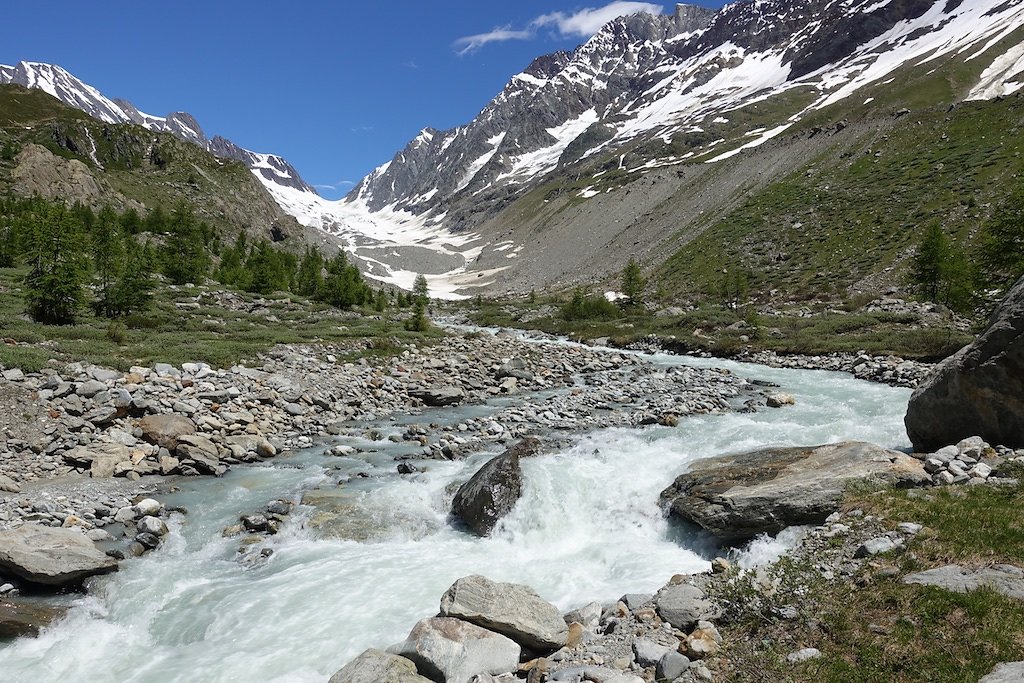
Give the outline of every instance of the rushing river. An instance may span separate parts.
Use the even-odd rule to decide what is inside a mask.
[[[436,613],[441,594],[456,578],[473,573],[528,584],[565,611],[594,600],[610,601],[627,592],[653,592],[674,574],[706,570],[711,550],[664,521],[657,504],[659,492],[694,459],[772,445],[805,445],[857,438],[896,448],[909,447],[902,421],[910,391],[857,381],[844,374],[773,369],[739,363],[656,356],[657,363],[726,367],[743,376],[776,382],[796,397],[796,406],[753,413],[686,418],[676,428],[610,429],[592,433],[561,452],[523,461],[526,479],[523,499],[490,539],[478,539],[446,524],[445,487],[465,479],[491,455],[482,452],[463,462],[429,462],[423,475],[399,478],[389,448],[360,460],[324,456],[323,446],[260,466],[237,468],[221,479],[189,480],[173,501],[190,509],[186,518],[178,517],[163,547],[143,559],[123,562],[120,572],[97,581],[90,595],[77,599],[68,617],[38,637],[0,646],[0,680],[9,683],[203,683],[224,682],[325,683],[332,673],[368,646],[383,647],[403,639],[416,620]],[[383,527],[380,535],[367,542],[315,540],[302,526],[303,507],[266,546],[275,552],[263,561],[239,561],[239,539],[222,539],[220,530],[281,496],[296,499],[302,490],[359,471],[379,475],[350,485],[361,505]],[[746,551],[746,563],[779,553],[783,543],[762,541]],[[483,409],[470,407],[431,414],[430,421],[454,421]],[[393,421],[379,424],[382,430],[400,431]]]

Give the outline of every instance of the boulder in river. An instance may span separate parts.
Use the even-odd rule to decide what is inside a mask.
[[[509,513],[522,493],[522,474],[520,458],[534,455],[540,450],[541,442],[533,437],[526,437],[482,466],[473,477],[459,488],[452,502],[452,513],[460,518],[471,529],[480,536],[488,535],[500,519]]]
[[[524,647],[537,653],[544,653],[556,650],[565,644],[568,631],[566,624],[557,608],[543,599],[529,586],[510,583],[497,583],[477,574],[459,579],[451,586],[441,599],[440,612],[442,616],[459,618],[509,637]]]
[[[714,457],[698,461],[661,493],[661,499],[673,515],[698,525],[727,542],[743,542],[761,533],[775,533],[789,526],[821,523],[838,508],[844,489],[853,482],[872,481],[903,487],[927,484],[930,480],[921,462],[902,453],[864,442],[844,442],[819,446],[766,449],[738,454]]]
[[[975,341],[938,365],[915,391],[909,402],[905,422],[908,434],[915,448],[922,452],[930,452],[973,435],[979,435],[990,443],[1016,448],[1024,447],[1024,278],[1020,278],[994,312],[986,328]]]
[[[21,637],[33,637],[38,636],[40,631],[65,613],[64,609],[44,605],[15,598],[0,598],[0,642]]]
[[[99,551],[85,535],[73,529],[53,528],[35,524],[26,524],[15,529],[0,531],[0,569],[6,570],[30,583],[59,587],[76,584],[89,576],[117,571],[118,561]]]
[[[330,678],[329,683],[430,683],[430,680],[417,674],[415,664],[410,660],[400,656],[373,649],[368,649],[355,658]]]
[[[408,393],[412,397],[418,399],[428,406],[433,407],[442,407],[454,405],[462,402],[465,398],[465,394],[461,388],[457,387],[434,387],[426,389],[412,390]]]
[[[389,652],[412,660],[422,674],[435,681],[446,683],[468,683],[477,674],[500,674],[515,671],[519,663],[521,648],[517,643],[504,636],[459,619],[444,617],[422,619],[414,627],[404,642],[389,648]]]

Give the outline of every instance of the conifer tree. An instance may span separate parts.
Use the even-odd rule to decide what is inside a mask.
[[[643,276],[639,263],[635,259],[631,257],[622,272],[621,289],[626,298],[627,302],[630,306],[639,306],[643,304],[643,291],[646,285],[646,281]]]
[[[348,263],[347,258],[343,250],[338,252],[326,265],[327,274],[317,298],[338,308],[346,308],[365,303],[369,289],[363,280],[358,268]]]
[[[324,264],[324,258],[320,251],[311,246],[307,246],[297,273],[295,290],[299,295],[310,297],[314,296],[322,289],[324,282],[323,272]]]
[[[115,316],[112,298],[112,291],[124,265],[125,239],[119,229],[119,218],[111,207],[105,205],[95,218],[90,236],[90,249],[95,274],[98,280],[93,306],[98,314],[108,317]]]
[[[983,229],[981,246],[980,263],[990,284],[1002,287],[1009,286],[1024,274],[1024,188],[1018,188],[999,207]]]
[[[427,305],[429,301],[429,287],[426,278],[423,274],[418,274],[414,280],[412,296],[413,313],[411,318],[406,321],[406,329],[410,331],[426,331],[430,326],[429,320],[427,316]]]
[[[151,264],[147,258],[144,247],[140,246],[133,240],[129,240],[125,244],[118,276],[110,289],[108,297],[109,307],[108,317],[124,316],[134,312],[145,310],[152,301],[155,284],[153,278]]]
[[[245,281],[246,277],[243,261],[246,257],[247,251],[246,236],[244,232],[240,232],[237,237],[233,246],[228,247],[221,250],[220,261],[215,272],[215,279],[222,284],[238,287],[244,289],[246,285]]]
[[[972,294],[970,266],[962,254],[955,250],[950,240],[938,222],[931,222],[925,229],[925,233],[913,261],[910,276],[921,297],[929,301],[944,304],[955,310],[965,311],[970,308]]]
[[[190,210],[183,204],[178,206],[166,222],[167,236],[162,255],[163,271],[174,284],[196,283],[200,285],[210,269],[210,259],[206,246],[209,229],[205,224],[200,224]],[[154,212],[160,211],[158,207]]]
[[[85,299],[84,283],[87,275],[88,266],[85,256],[81,224],[78,218],[62,206],[40,207],[29,219],[30,243],[31,247],[28,257],[29,272],[25,277],[28,311],[35,321],[53,324],[73,324]]]

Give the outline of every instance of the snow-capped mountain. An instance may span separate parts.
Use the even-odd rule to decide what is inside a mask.
[[[220,157],[239,161],[249,167],[268,188],[284,187],[315,194],[315,190],[303,181],[298,172],[285,160],[279,156],[249,151],[220,136],[208,138],[194,117],[186,112],[175,112],[163,117],[155,116],[142,112],[128,101],[108,98],[95,88],[83,82],[60,66],[43,63],[23,61],[14,66],[0,65],[0,83],[12,83],[45,91],[67,105],[77,108],[94,118],[109,123],[133,123],[154,131],[170,133],[181,139],[194,144]]]
[[[470,124],[447,131],[425,129],[388,163],[368,175],[347,198],[376,211],[388,207],[425,215],[447,215],[449,228],[473,228],[473,221],[462,226],[451,209],[468,196],[475,207],[516,195],[553,170],[646,140],[670,143],[676,135],[705,132],[715,123],[728,123],[732,111],[797,90],[803,94],[800,108],[759,129],[736,131],[737,139],[712,139],[722,153],[706,161],[722,159],[768,141],[819,109],[849,97],[865,85],[881,83],[903,67],[925,68],[948,57],[985,64],[983,73],[968,97],[989,98],[1013,92],[1024,85],[1024,48],[1019,39],[1007,49],[994,52],[993,47],[1024,27],[1024,3],[1002,0],[740,0],[716,12],[681,4],[671,16],[638,14],[613,20],[572,53],[559,52],[538,59],[510,81]]]

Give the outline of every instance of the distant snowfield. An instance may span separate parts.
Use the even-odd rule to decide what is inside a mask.
[[[483,249],[479,236],[471,233],[455,235],[445,230],[438,219],[390,209],[371,212],[362,201],[327,200],[313,193],[279,185],[254,172],[281,207],[305,226],[316,228],[341,239],[347,252],[362,261],[367,277],[377,281],[411,291],[416,275],[423,274],[427,279],[431,296],[440,299],[462,299],[468,297],[456,290],[490,284],[501,269],[482,274],[476,271],[470,276],[469,267]]]

